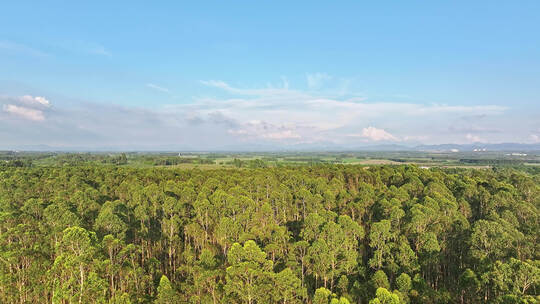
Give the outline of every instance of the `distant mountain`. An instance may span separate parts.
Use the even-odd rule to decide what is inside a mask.
[[[90,147],[71,147],[40,145],[23,145],[15,147],[0,147],[1,150],[20,151],[40,151],[63,152],[127,152],[132,151],[151,152],[179,151],[186,152],[286,152],[329,152],[352,151],[388,151],[392,152],[401,151],[451,152],[494,151],[523,152],[532,151],[540,151],[540,143],[534,144],[507,143],[491,144],[476,143],[470,144],[447,144],[411,146],[387,143],[374,145],[359,145],[355,146],[347,145],[339,145],[329,142],[322,143],[318,142],[316,143],[309,143],[282,145],[266,143],[251,144],[242,146],[232,145],[228,145],[212,147],[196,147],[172,145],[148,146],[112,146]]]
[[[413,149],[412,147],[403,145],[391,144],[386,144],[384,145],[376,145],[368,146],[361,148],[362,150],[369,151],[409,151]]]
[[[428,145],[422,145],[415,147],[415,150],[420,151],[447,151],[458,150],[461,152],[473,151],[477,150],[482,151],[500,151],[540,151],[540,143],[534,144],[507,143],[492,144],[476,143],[471,144],[450,144]]]

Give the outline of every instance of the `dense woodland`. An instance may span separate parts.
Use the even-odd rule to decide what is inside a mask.
[[[354,166],[334,165],[249,169],[184,170],[167,168],[133,168],[116,166],[83,165],[50,167],[0,166],[0,303],[312,303],[316,304],[381,303],[540,303],[540,212],[540,175],[509,169],[422,169],[416,166]]]

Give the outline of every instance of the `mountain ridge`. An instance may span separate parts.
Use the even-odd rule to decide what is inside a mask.
[[[109,146],[93,147],[94,148],[79,146],[68,147],[62,146],[40,145],[23,145],[11,148],[4,148],[0,150],[9,151],[46,152],[164,152],[168,151],[189,152],[280,152],[293,151],[298,152],[347,151],[411,151],[434,152],[472,152],[477,151],[481,152],[492,151],[520,152],[533,151],[540,151],[540,143],[529,144],[519,143],[482,143],[460,144],[425,144],[415,145],[385,144],[353,146],[337,145],[328,143],[320,145],[309,144],[287,145],[277,147],[273,145],[260,144],[242,148],[227,146],[199,149],[195,147],[168,145],[164,145],[148,147]]]

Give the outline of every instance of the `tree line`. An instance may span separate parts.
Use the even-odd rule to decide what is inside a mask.
[[[540,303],[539,216],[540,194],[540,175],[508,169],[422,169],[415,166],[363,166],[325,165],[297,167],[201,170],[197,169],[133,168],[118,166],[81,165],[64,167],[19,167],[5,166],[0,168],[0,303],[311,303],[316,304],[377,303]]]

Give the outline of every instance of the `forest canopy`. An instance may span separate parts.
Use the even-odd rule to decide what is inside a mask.
[[[539,215],[540,199],[540,175],[507,168],[479,169],[424,169],[414,165],[384,166],[326,165],[266,168],[211,169],[138,168],[84,164],[72,166],[33,167],[22,165],[0,167],[0,303],[311,303],[315,304],[380,303],[540,303]],[[119,157],[118,164],[126,161]]]

